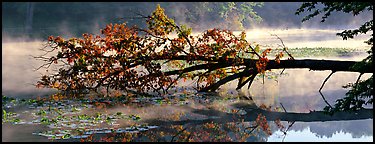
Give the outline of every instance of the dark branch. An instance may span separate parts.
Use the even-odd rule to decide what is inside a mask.
[[[334,72],[335,74],[335,71],[332,71],[329,76],[325,79],[321,87],[320,86],[319,92],[321,95],[325,103],[331,108],[333,108],[328,102],[325,98],[321,91],[321,90],[324,86],[327,81],[331,76]]]
[[[322,89],[327,81],[331,76],[334,72],[335,74],[335,71],[332,71],[324,81],[321,86],[319,90],[320,93]]]

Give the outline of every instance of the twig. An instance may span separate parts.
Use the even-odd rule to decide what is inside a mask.
[[[255,50],[251,45],[249,45],[249,48],[251,48],[254,54],[255,54],[259,57],[257,58],[261,58],[261,57]]]
[[[251,76],[251,81],[249,82],[248,89],[250,89],[250,87],[253,81],[258,73],[254,73],[252,77]]]
[[[250,88],[250,86],[252,83],[254,79],[258,73],[253,71],[254,73],[251,75],[252,76],[247,79],[242,83],[237,86],[236,90],[238,90],[242,88],[245,84],[249,82],[249,87],[247,88]]]
[[[43,67],[47,69],[52,65],[53,61],[52,61],[48,63],[46,63],[33,70],[36,71],[37,71]]]
[[[248,129],[252,128],[252,131],[251,129],[249,133],[251,133],[260,125],[255,125],[257,126],[253,126],[245,128],[245,130]]]
[[[263,80],[262,78],[263,82],[262,84],[264,85],[265,83],[265,78],[264,80],[265,76],[265,73],[262,74],[263,78],[262,76]]]
[[[280,74],[281,75],[282,75],[286,68],[284,68]]]
[[[175,135],[172,137],[171,142],[173,142],[175,137],[177,136],[187,129],[187,127],[185,128],[180,131]]]
[[[285,108],[281,102],[280,104],[284,110],[285,112],[286,114],[287,112]]]
[[[166,89],[166,91],[165,89],[166,93],[173,84],[174,83],[185,73],[180,73],[182,74],[178,74],[180,75],[172,82],[170,84]]]
[[[283,51],[287,53],[289,57],[293,58],[291,59],[294,60],[294,57],[288,52],[286,47],[284,43],[283,42],[283,41],[279,36],[275,34],[271,34],[271,36],[276,36],[281,42],[283,46]]]
[[[357,91],[358,87],[358,83],[361,77],[364,73],[360,73],[360,74],[357,79],[355,84],[355,88]],[[358,95],[356,95],[356,100],[358,100]]]
[[[289,124],[287,129],[284,131],[283,130],[284,136],[282,142],[284,142],[287,132],[291,127],[291,125],[292,127],[295,122],[296,121],[292,121],[291,124]],[[288,121],[288,123],[289,123],[289,122]]]
[[[327,81],[331,76],[334,72],[335,74],[335,71],[332,71],[324,81],[319,90],[320,93],[321,91],[321,90],[324,86]]]
[[[333,108],[327,101],[321,91],[318,92],[321,94],[321,95],[325,103],[331,108]]]
[[[236,89],[240,89],[240,85],[242,84],[244,77],[240,77],[238,83],[238,85]],[[247,71],[249,68],[247,65],[243,71]]]
[[[358,86],[358,83],[361,77],[364,73],[360,73],[360,74],[357,79],[355,84],[356,86],[356,90]]]
[[[189,142],[189,140],[192,135],[192,133],[190,133],[186,139],[185,141]]]
[[[284,133],[284,138],[283,136],[282,142],[284,142],[286,135],[286,133]]]
[[[333,108],[327,101],[321,91],[327,81],[331,76],[334,72],[335,74],[335,71],[332,71],[329,75],[324,81],[321,87],[320,86],[319,92],[321,95],[326,104],[331,108]]]

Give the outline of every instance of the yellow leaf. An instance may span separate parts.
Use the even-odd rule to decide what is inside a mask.
[[[55,82],[53,86],[53,88],[59,88],[60,84],[57,82]]]

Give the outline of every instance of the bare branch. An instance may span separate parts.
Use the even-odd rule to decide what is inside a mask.
[[[180,131],[175,135],[173,136],[170,142],[174,142],[174,138],[179,135],[188,128],[186,127]]]
[[[355,84],[356,86],[356,90],[358,87],[358,83],[361,77],[364,73],[360,73],[360,74],[357,79]]]
[[[319,90],[320,93],[322,89],[327,81],[331,76],[334,72],[335,74],[335,71],[332,71],[324,81],[321,86]]]
[[[254,125],[256,126],[252,126],[245,128],[245,130],[248,129],[252,128],[251,129],[249,133],[251,133],[260,125]]]
[[[259,57],[257,58],[261,58],[261,57],[250,44],[249,47],[250,48],[251,48],[253,52],[250,52],[255,54]]]
[[[284,142],[287,132],[290,128],[294,125],[295,121],[290,122],[288,121],[289,124],[286,130],[282,132],[284,133],[284,136],[282,142]]]
[[[286,68],[285,68],[281,71],[280,75],[282,75]]]
[[[292,58],[293,61],[294,59],[294,57],[287,51],[287,47],[285,45],[283,41],[279,36],[275,34],[271,34],[271,36],[276,36],[278,40],[279,39],[280,40],[283,46],[283,51],[287,53],[290,58]]]
[[[254,70],[250,70],[247,72],[252,73],[250,77],[245,80],[244,82],[237,86],[236,90],[242,89],[241,88],[245,85],[247,84],[245,83],[249,83],[249,86],[248,87],[249,89],[254,79],[258,73],[259,72],[257,72]]]
[[[360,74],[357,79],[355,85],[355,89],[358,90],[358,83],[361,77],[364,73],[360,73]],[[358,95],[355,95],[356,100],[358,100]]]
[[[280,104],[285,112],[287,113],[286,109],[285,108],[281,102]]]
[[[185,73],[180,73],[178,77],[172,82],[171,81],[170,86],[169,84],[165,91],[167,92],[172,85]]]
[[[321,91],[321,90],[324,86],[327,81],[331,76],[334,72],[335,74],[335,71],[332,71],[324,81],[322,85],[319,90],[319,92],[321,95],[325,103],[331,108],[333,108],[328,102],[325,98]]]
[[[40,66],[33,71],[36,71],[42,68],[43,67],[47,69],[52,65],[53,61],[46,63]]]

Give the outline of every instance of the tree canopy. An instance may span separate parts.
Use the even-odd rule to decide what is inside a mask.
[[[65,40],[61,37],[56,37],[50,36],[48,40],[48,52],[57,51],[57,55],[48,58],[43,56],[35,57],[47,62],[39,68],[48,67],[53,64],[63,63],[64,65],[58,71],[58,73],[50,75],[44,75],[37,85],[39,87],[45,87],[54,88],[65,91],[81,93],[84,90],[96,90],[101,87],[122,90],[135,90],[139,92],[166,92],[177,84],[177,80],[182,79],[192,79],[196,77],[196,90],[215,90],[219,85],[213,85],[217,82],[224,79],[231,73],[237,73],[241,70],[245,69],[244,64],[249,62],[244,59],[255,57],[260,59],[252,63],[257,69],[250,69],[255,75],[259,73],[264,73],[268,60],[267,55],[271,50],[270,48],[260,53],[260,45],[252,46],[245,38],[246,34],[243,32],[238,35],[233,34],[233,32],[227,30],[213,29],[208,30],[199,35],[193,36],[190,29],[183,25],[179,26],[175,24],[174,20],[165,15],[164,10],[158,5],[155,11],[149,16],[143,16],[146,20],[148,27],[147,29],[142,29],[135,26],[129,27],[125,24],[110,24],[100,31],[105,37],[83,34],[83,38],[72,38]],[[275,58],[278,64],[283,56],[282,50]],[[179,75],[176,77],[171,77],[174,75]]]
[[[237,89],[241,89],[246,84],[250,87],[253,81],[258,74],[264,75],[266,71],[273,69],[292,68],[308,68],[312,70],[349,71],[364,73],[374,72],[368,64],[359,68],[352,68],[359,62],[351,61],[309,60],[295,60],[286,47],[277,51],[275,56],[268,56],[273,48],[263,48],[263,52],[258,44],[247,42],[245,31],[235,35],[232,31],[213,28],[197,34],[192,34],[192,29],[184,25],[177,25],[174,20],[165,15],[165,10],[158,5],[155,10],[150,16],[141,16],[145,21],[148,28],[140,28],[136,26],[129,26],[125,23],[119,24],[109,24],[101,31],[102,35],[83,34],[83,38],[71,38],[67,40],[59,36],[49,36],[47,46],[43,49],[47,54],[35,57],[46,62],[38,68],[48,68],[52,65],[58,65],[58,70],[51,74],[44,75],[37,83],[37,87],[53,88],[62,91],[63,95],[70,97],[77,97],[89,91],[97,92],[104,89],[108,93],[110,89],[140,94],[170,93],[172,88],[178,86],[178,82],[188,81],[194,83],[193,88],[200,92],[214,91],[227,82],[238,79]],[[49,57],[45,55],[54,51],[56,55]]]
[[[174,7],[179,7],[179,13],[175,13],[175,9],[168,10],[167,8],[166,13],[176,18],[178,22],[183,22],[187,25],[195,29],[208,29],[213,27],[207,26],[203,26],[208,24],[210,25],[215,24],[215,27],[219,27],[223,29],[234,30],[242,30],[251,24],[256,23],[262,21],[262,19],[254,10],[255,7],[261,7],[265,4],[262,2],[193,2],[195,3],[190,2],[188,3],[173,3]],[[168,5],[171,3],[161,3],[161,6]],[[181,17],[181,13],[185,14]]]

